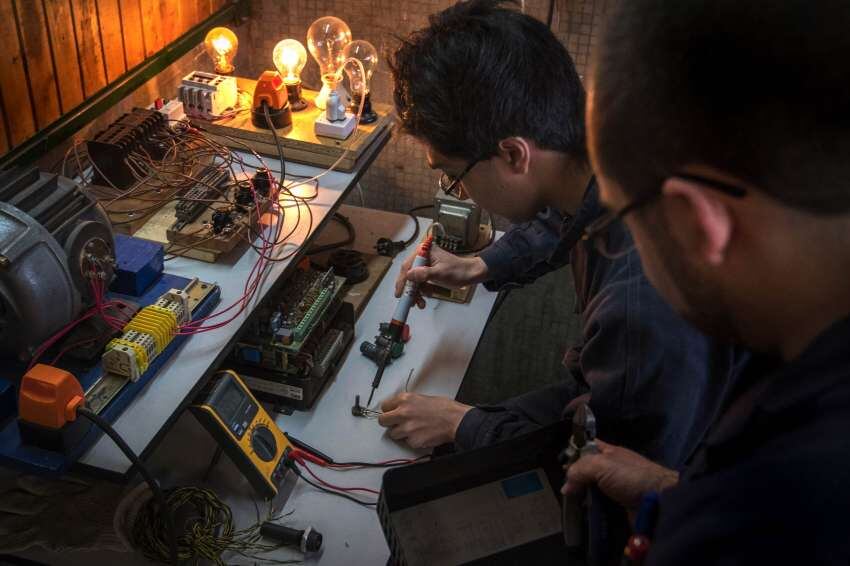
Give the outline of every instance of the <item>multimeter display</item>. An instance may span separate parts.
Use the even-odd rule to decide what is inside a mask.
[[[258,405],[251,396],[247,395],[245,390],[232,380],[222,379],[212,393],[208,401],[209,406],[217,413],[219,417],[239,440],[243,436],[256,415],[258,410]]]

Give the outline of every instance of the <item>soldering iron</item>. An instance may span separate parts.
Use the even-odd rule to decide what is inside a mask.
[[[360,349],[363,354],[377,364],[378,368],[372,383],[372,389],[366,407],[371,404],[375,391],[379,386],[386,367],[394,359],[399,357],[403,352],[404,343],[409,339],[409,329],[406,324],[411,307],[415,304],[418,294],[418,283],[408,280],[405,285],[404,291],[398,301],[393,315],[389,323],[382,323],[379,328],[379,334],[375,338],[375,343],[364,341],[361,345]],[[420,244],[412,265],[411,269],[426,266],[430,263],[430,251],[433,241],[433,236],[429,235]]]

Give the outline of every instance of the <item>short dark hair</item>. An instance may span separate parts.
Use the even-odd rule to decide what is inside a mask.
[[[582,162],[587,160],[584,118],[585,93],[570,55],[544,23],[503,5],[501,0],[467,0],[429,17],[429,27],[413,32],[388,59],[394,80],[394,101],[403,130],[424,141],[443,154],[471,160],[493,156],[501,140],[514,136],[526,137],[542,148],[563,152]]]
[[[665,178],[680,172],[688,164],[704,164],[719,168],[755,185],[782,204],[820,214],[850,212],[850,2],[833,0],[623,0],[612,10],[600,39],[592,73],[594,113],[593,138],[597,167],[633,197],[657,190]]]

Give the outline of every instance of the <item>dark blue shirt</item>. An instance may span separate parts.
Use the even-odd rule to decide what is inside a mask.
[[[679,468],[695,448],[718,411],[728,384],[733,380],[740,358],[732,348],[708,339],[685,322],[661,298],[646,279],[636,250],[612,261],[598,253],[591,242],[581,240],[585,227],[605,211],[599,202],[595,181],[591,181],[579,212],[567,219],[550,209],[533,222],[517,226],[481,254],[493,279],[486,285],[492,290],[508,284],[526,283],[569,262],[572,266],[582,326],[582,342],[569,350],[564,358],[568,376],[561,383],[491,406],[483,406],[469,411],[458,428],[455,443],[460,449],[473,449],[556,422],[575,399],[587,391],[597,420],[600,439],[627,446],[668,467]],[[631,235],[619,222],[610,229],[608,249],[615,250],[631,244]]]
[[[659,521],[648,561],[653,565],[750,564],[850,564],[850,359],[850,319],[844,319],[825,331],[790,365],[754,357],[743,372],[729,406],[711,430],[676,487],[662,493]]]

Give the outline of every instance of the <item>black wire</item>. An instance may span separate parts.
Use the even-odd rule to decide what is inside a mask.
[[[385,464],[370,462],[330,462],[335,465],[342,466],[351,466],[369,468],[388,468],[399,467],[416,463],[430,458],[430,455],[424,455],[407,462],[401,462],[389,464]]]
[[[334,213],[332,219],[343,225],[346,228],[348,235],[345,239],[340,241],[310,248],[305,251],[305,255],[312,255],[344,247],[349,245],[354,242],[356,235],[355,229],[354,227],[348,218],[339,213]]]
[[[547,26],[551,29],[553,21],[555,2],[555,0],[550,0],[548,9],[547,20],[546,19]]]
[[[158,504],[160,511],[164,515],[168,536],[170,559],[172,564],[177,565],[178,561],[176,535],[172,516],[160,487],[144,464],[112,426],[111,424],[97,414],[86,408],[82,407],[77,409],[77,414],[88,419],[110,437],[138,471],[149,486]]]
[[[413,236],[404,242],[404,247],[406,248],[418,238],[420,231],[420,225],[418,217],[414,213],[420,210],[434,208],[434,204],[430,204],[412,208],[406,213],[414,219],[415,225]]]
[[[325,487],[313,482],[305,477],[293,462],[290,467],[299,478],[318,490],[347,499],[353,502],[361,505],[365,507],[374,507],[378,504],[375,502],[371,502],[363,501],[340,491],[336,491]]]
[[[268,104],[264,102],[262,105],[266,119],[267,125],[271,129],[277,150],[281,169],[281,179],[280,183],[282,184],[286,175],[285,164],[282,147],[281,147],[279,138],[270,116]]]

